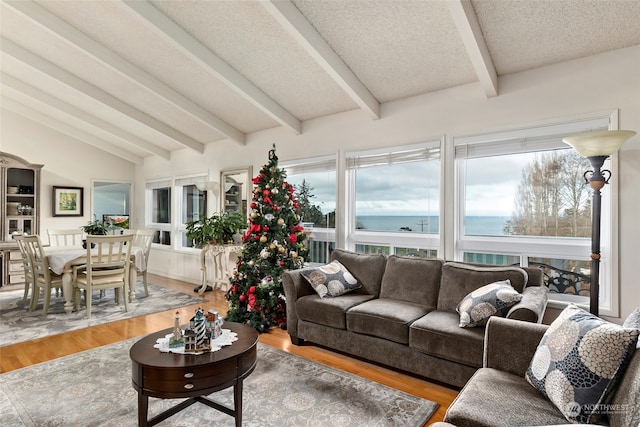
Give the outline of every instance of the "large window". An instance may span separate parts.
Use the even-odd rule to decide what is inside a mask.
[[[163,179],[159,180],[149,181],[146,183],[147,203],[146,203],[149,208],[147,211],[147,227],[156,231],[153,241],[153,243],[164,246],[171,246],[171,179]]]
[[[454,139],[457,176],[456,196],[456,258],[467,261],[503,265],[517,265],[537,267],[543,271],[545,283],[550,292],[550,301],[588,302],[590,266],[588,259],[591,231],[591,193],[583,178],[584,171],[590,169],[589,163],[562,141],[563,137],[580,132],[607,129],[609,125],[608,118],[599,119]],[[610,244],[603,243],[603,258],[610,259]],[[610,218],[609,204],[606,200],[603,204],[603,217]],[[605,291],[601,298],[605,306],[610,303],[609,292]],[[601,283],[608,281],[603,275]],[[609,197],[608,192],[604,192],[603,197]]]
[[[178,230],[180,246],[189,248],[193,247],[193,243],[186,238],[186,223],[192,221],[197,221],[208,216],[207,207],[207,195],[206,186],[207,176],[196,176],[179,178],[175,180],[175,186],[178,203],[178,210],[180,217],[180,223],[178,226]]]
[[[440,141],[431,142],[389,149],[350,153],[346,153],[346,163],[348,171],[347,179],[349,183],[349,244],[357,250],[369,253],[383,253],[410,254],[420,256],[437,256],[439,243],[440,197]]]
[[[281,167],[287,172],[287,182],[294,186],[300,207],[303,225],[308,235],[307,243],[309,250],[309,262],[314,263],[327,263],[331,252],[335,247],[336,207],[336,156],[328,156],[281,163]]]

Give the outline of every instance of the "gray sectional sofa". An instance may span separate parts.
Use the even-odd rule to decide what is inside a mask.
[[[542,284],[542,274],[540,270],[532,268],[482,266],[424,258],[361,254],[337,249],[331,254],[331,260],[339,260],[363,287],[352,292],[333,298],[321,298],[302,274],[303,270],[288,271],[282,276],[287,306],[287,328],[293,344],[299,345],[307,341],[431,379],[460,387],[482,366],[485,327],[461,328],[456,306],[467,294],[489,283],[509,279],[513,287],[522,294],[522,300],[508,310],[506,317],[536,323],[541,322],[547,304],[547,290]]]

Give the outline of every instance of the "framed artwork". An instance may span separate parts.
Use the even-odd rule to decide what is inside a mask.
[[[83,216],[83,187],[71,187],[53,186],[52,205],[53,203],[53,216]]]

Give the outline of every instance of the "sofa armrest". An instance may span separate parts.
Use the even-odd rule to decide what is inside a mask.
[[[315,292],[304,277],[300,273],[301,270],[291,270],[284,272],[282,276],[281,276],[286,299],[287,327],[288,333],[292,336],[297,338],[297,327],[298,317],[296,307],[296,301],[301,297],[307,295],[311,295]]]
[[[506,317],[510,319],[519,320],[536,323],[541,323],[546,309],[548,298],[548,289],[544,286],[527,286],[522,293],[522,300],[511,308],[507,314]]]
[[[528,368],[540,341],[549,325],[545,325],[493,316],[489,320],[486,326],[485,333],[484,354],[483,367],[492,368],[511,373],[522,377]]]

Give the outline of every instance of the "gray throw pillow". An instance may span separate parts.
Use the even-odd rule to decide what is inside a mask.
[[[300,273],[311,285],[321,298],[327,298],[336,297],[360,288],[361,286],[351,273],[339,261],[335,260],[329,264],[314,268],[303,269]]]
[[[606,321],[570,303],[551,324],[541,340],[525,376],[528,382],[550,400],[562,413],[568,421],[575,423],[597,423],[606,418],[607,406],[616,389],[617,384],[623,374],[636,346],[640,330],[627,328]]]
[[[640,306],[633,311],[633,312],[628,315],[623,324],[623,327],[628,328],[633,328],[640,329]]]
[[[511,286],[510,280],[507,280],[495,282],[481,287],[471,292],[463,298],[457,306],[456,309],[460,316],[460,327],[469,327],[484,326],[490,317],[496,315],[504,317],[510,307],[521,301],[522,295]]]

